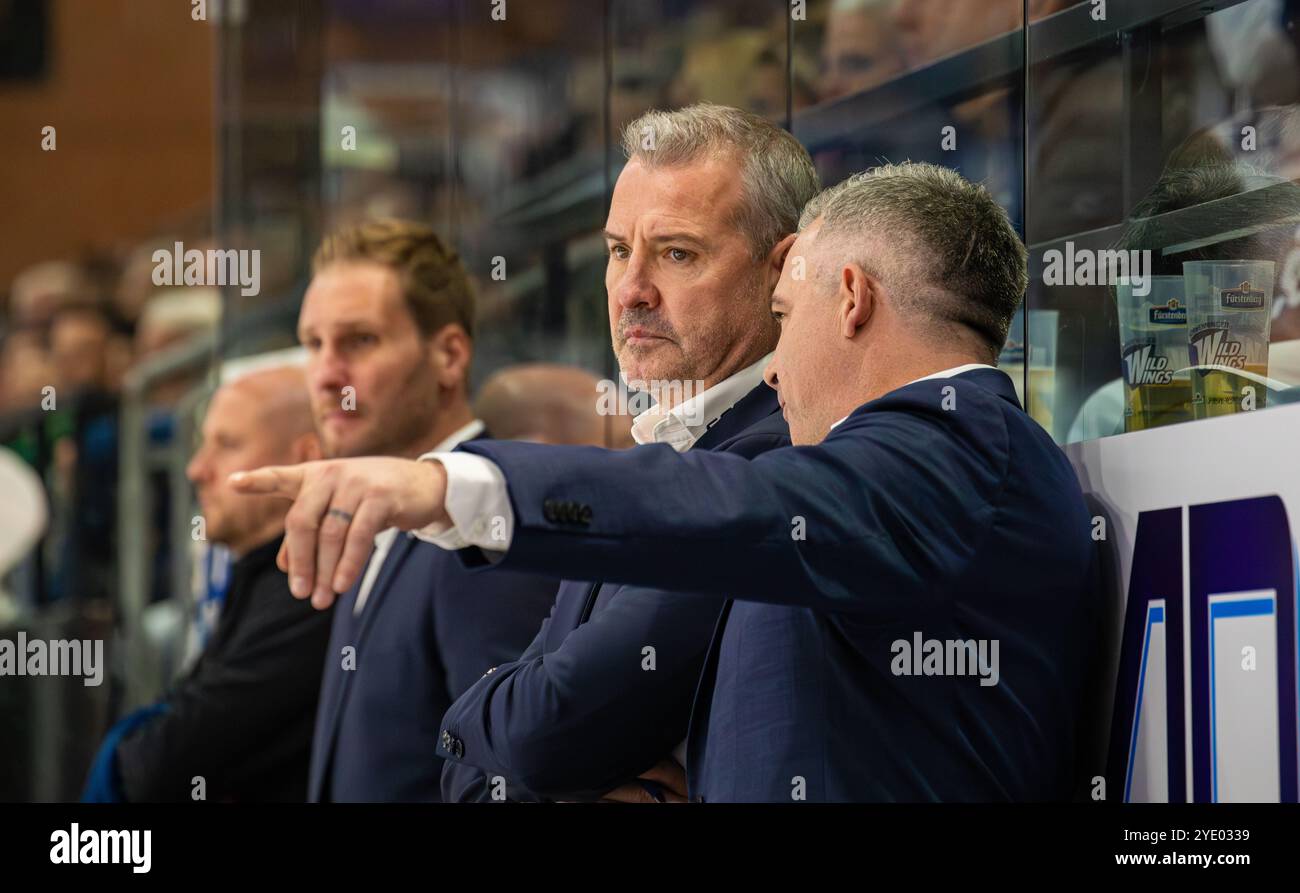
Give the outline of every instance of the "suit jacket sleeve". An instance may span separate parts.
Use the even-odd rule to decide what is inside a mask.
[[[451,759],[445,759],[441,779],[441,790],[443,802],[487,802],[492,800],[488,774],[479,766]],[[532,642],[519,658],[520,662],[532,660],[542,654],[551,617],[547,616]],[[512,784],[507,799],[537,801],[541,798]],[[475,685],[459,697],[466,698],[472,697]],[[446,728],[446,718],[440,728]],[[486,673],[480,680],[486,678]]]
[[[591,799],[603,794],[649,768],[685,737],[691,701],[721,604],[717,599],[699,598],[642,588],[623,587],[587,622],[575,628],[555,651],[502,665],[459,698],[443,719],[442,726],[463,743],[465,759],[487,774],[507,777],[506,796],[513,800],[538,798]],[[444,769],[444,783],[465,784],[465,775],[449,777]]]
[[[851,416],[818,445],[774,450],[751,460],[718,451],[677,453],[659,444],[620,452],[506,442],[478,442],[460,447],[496,462],[507,480],[516,525],[510,547],[497,566],[564,576],[611,580],[669,590],[855,613],[867,621],[934,606],[930,594],[965,568],[982,536],[996,520],[996,497],[1004,487],[1009,466],[1009,436],[997,397],[979,387],[958,385],[962,412],[945,412],[936,387],[910,387],[881,399]],[[547,513],[558,501],[578,511]]]
[[[493,667],[519,658],[535,639],[539,621],[546,617],[554,601],[557,582],[539,576],[509,573],[500,575],[467,575],[454,563],[447,563],[449,571],[456,574],[457,579],[434,587],[433,631],[439,655],[444,665],[449,701],[453,701]]]
[[[319,669],[329,636],[332,612],[313,609],[309,602],[292,598],[283,573],[276,571],[259,575],[246,595],[250,601],[235,633],[220,654],[206,654],[193,673],[167,697],[168,711],[120,743],[117,758],[128,801],[190,800],[193,777],[205,778],[208,799],[224,799],[245,788],[248,780],[283,758],[282,749],[302,745],[282,734],[287,712],[314,704],[320,687]]]
[[[506,778],[505,795],[510,801],[595,798],[636,776],[664,755],[685,736],[694,690],[720,608],[720,602],[636,587],[621,587],[602,610],[564,638],[557,649],[543,658],[547,624],[524,655],[481,679],[451,707],[441,724],[465,746],[466,759],[446,759],[442,779],[445,802],[491,800],[489,773]],[[787,435],[758,432],[731,439],[723,449],[746,458],[790,444]],[[653,648],[653,669],[648,669],[646,646]]]

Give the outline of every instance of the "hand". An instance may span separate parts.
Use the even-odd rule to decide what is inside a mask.
[[[280,495],[294,501],[285,518],[285,537],[276,564],[289,575],[291,592],[298,598],[310,597],[314,607],[325,610],[334,601],[335,593],[346,591],[360,575],[373,548],[375,535],[386,528],[417,529],[438,522],[449,523],[445,509],[446,473],[441,463],[377,457],[311,462],[293,466],[270,466],[230,476],[231,486],[240,493]]]
[[[657,784],[662,792],[664,800],[657,800],[640,782],[634,782],[620,786],[604,795],[602,802],[652,803],[659,802],[681,803],[688,802],[686,776],[683,767],[670,757],[661,761],[638,777]]]

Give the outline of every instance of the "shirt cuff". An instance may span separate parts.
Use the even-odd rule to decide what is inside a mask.
[[[505,478],[499,467],[487,458],[464,452],[431,452],[420,456],[420,461],[438,461],[444,466],[447,477],[445,505],[451,524],[438,523],[413,531],[415,537],[447,550],[456,550],[472,547],[494,552],[506,552],[512,539],[514,519]]]

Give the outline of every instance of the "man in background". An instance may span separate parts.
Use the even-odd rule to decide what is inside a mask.
[[[439,799],[438,719],[451,702],[489,668],[519,655],[554,601],[555,583],[539,577],[508,574],[489,580],[471,578],[455,556],[390,527],[376,535],[365,574],[339,600],[321,682],[321,705],[312,746],[311,801],[433,801]],[[401,221],[377,221],[346,228],[326,238],[317,251],[297,330],[307,354],[307,373],[314,416],[326,455],[332,457],[387,456],[413,458],[433,448],[449,449],[487,433],[471,411],[467,389],[473,350],[475,299],[459,259],[427,225]],[[321,530],[326,537],[343,516],[335,514]],[[314,594],[334,598],[325,579]]]
[[[213,397],[202,426],[202,443],[186,469],[198,495],[207,540],[228,546],[234,559],[225,605],[212,640],[189,675],[158,704],[128,718],[128,729],[101,770],[99,782],[120,780],[120,794],[128,801],[304,801],[311,737],[319,690],[317,672],[328,640],[330,614],[313,611],[290,595],[285,575],[274,565],[284,532],[284,502],[272,497],[250,500],[232,492],[226,479],[232,472],[256,467],[268,461],[308,461],[320,457],[301,369],[283,367],[249,374],[221,387]]]
[[[600,415],[600,381],[592,373],[577,367],[543,363],[514,365],[494,373],[480,387],[475,403],[475,412],[495,438],[557,444],[602,446],[625,448],[633,444],[627,418],[621,415]]]

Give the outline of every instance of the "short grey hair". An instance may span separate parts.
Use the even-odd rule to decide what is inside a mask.
[[[805,207],[798,227],[802,231],[821,217],[817,242],[831,237],[837,245],[858,246],[873,235],[886,249],[873,257],[849,257],[893,289],[901,309],[918,313],[941,324],[957,324],[977,332],[996,355],[1005,343],[1010,323],[1028,286],[1027,251],[1005,212],[982,185],[971,183],[954,170],[927,163],[904,163],[877,167],[852,176],[814,197]]]
[[[809,153],[792,135],[766,119],[740,109],[708,103],[698,103],[673,111],[651,110],[628,124],[623,133],[623,148],[627,159],[637,159],[648,168],[677,166],[712,157],[735,157],[739,164],[742,181],[742,200],[735,224],[750,241],[753,260],[762,260],[782,238],[796,230],[801,210],[821,186]]]

